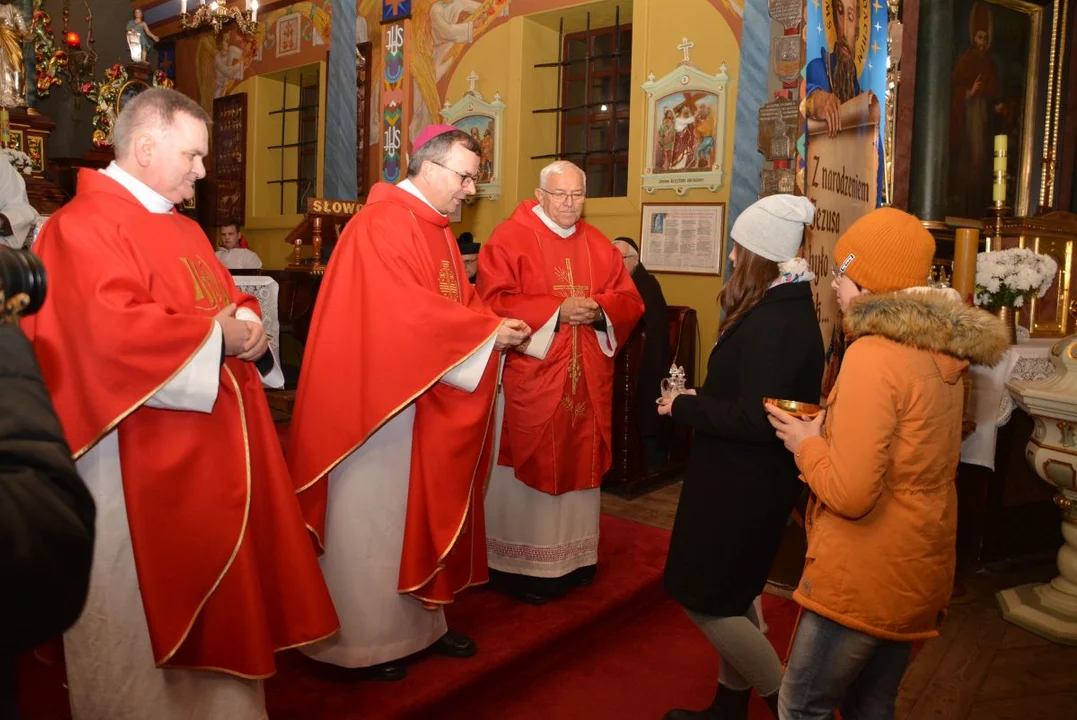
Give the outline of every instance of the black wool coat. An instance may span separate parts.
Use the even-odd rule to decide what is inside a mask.
[[[824,363],[824,351],[809,282],[778,285],[768,290],[763,299],[720,337],[709,358],[707,379],[695,397],[682,395],[675,400],[672,410],[673,421],[694,427],[694,437],[666,565],[665,585],[669,593],[689,610],[715,616],[741,616],[764,587],[792,507],[804,488],[792,455],[777,438],[763,408],[764,396],[818,403]]]
[[[65,631],[79,617],[87,594],[95,527],[95,505],[77,472],[60,423],[53,410],[30,343],[17,326],[0,326],[0,589],[0,708],[0,718],[15,718],[14,657]]]

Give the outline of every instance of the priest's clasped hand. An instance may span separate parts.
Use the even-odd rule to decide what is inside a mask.
[[[596,301],[588,297],[570,297],[565,299],[560,308],[559,315],[560,322],[575,326],[592,324],[602,317],[602,310]]]
[[[222,329],[226,355],[253,362],[262,357],[268,348],[268,337],[261,322],[239,320],[235,316],[237,308],[235,304],[231,304],[216,314],[215,319]]]
[[[500,324],[494,346],[494,350],[503,350],[520,346],[529,341],[531,333],[531,329],[523,320],[511,319],[504,319]]]

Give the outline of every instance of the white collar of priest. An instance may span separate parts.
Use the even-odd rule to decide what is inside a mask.
[[[448,216],[444,213],[440,212],[422,193],[409,178],[406,178],[398,184],[398,187],[421,200],[441,216],[446,217]]]
[[[166,214],[172,212],[175,204],[123,169],[113,160],[108,166],[100,171],[123,186],[149,211],[156,214]]]
[[[552,220],[544,210],[541,205],[537,204],[532,208],[533,213],[553,232],[563,238],[567,238],[576,232],[576,224],[567,229],[562,227]]]

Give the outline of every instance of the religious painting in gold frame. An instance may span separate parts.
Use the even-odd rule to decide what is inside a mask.
[[[954,62],[950,77],[949,176],[945,214],[957,218],[984,218],[992,199],[994,136],[1000,134],[1008,136],[1008,162],[1007,202],[1018,216],[1032,212],[1032,175],[1039,100],[1041,41],[1044,25],[1044,14],[1051,6],[1023,0],[954,0]]]
[[[116,94],[115,107],[117,117],[127,102],[151,86],[142,80],[132,79],[124,83]]]

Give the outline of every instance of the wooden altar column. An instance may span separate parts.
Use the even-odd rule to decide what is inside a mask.
[[[916,79],[912,150],[909,211],[923,221],[944,221],[946,214],[950,105],[950,77],[953,65],[953,0],[921,0],[919,8],[919,25],[917,34]]]

